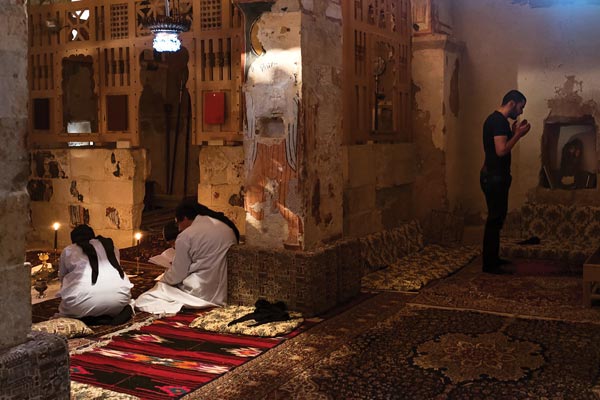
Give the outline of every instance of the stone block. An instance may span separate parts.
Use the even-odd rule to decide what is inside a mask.
[[[416,155],[416,149],[414,143],[399,143],[395,144],[378,144],[374,145],[375,160],[375,172],[377,188],[390,187],[414,182],[416,178],[416,168],[417,164]]]
[[[21,246],[21,255],[18,263],[10,265],[3,264],[0,268],[2,275],[2,279],[0,279],[0,293],[2,293],[2,307],[0,307],[0,319],[2,322],[2,328],[0,331],[0,350],[22,343],[25,339],[27,334],[30,329],[31,319],[31,300],[30,271],[23,266],[24,258],[24,246]],[[2,382],[2,374],[0,373],[0,395],[3,388]],[[0,362],[0,371],[2,367]]]
[[[354,188],[346,188],[344,191],[344,200],[343,205],[344,215],[348,215],[357,214],[362,212],[374,210],[376,206],[376,192],[375,185],[365,185]]]
[[[206,146],[200,148],[199,158],[200,168],[200,183],[216,185],[225,184],[243,184],[244,160],[244,152],[242,146]]]
[[[5,400],[30,399],[45,399],[68,400],[70,396],[69,367],[69,359],[67,341],[62,337],[42,332],[31,332],[27,337],[27,341],[0,354],[0,397]]]
[[[70,152],[70,170],[76,172],[77,176],[71,176],[70,179],[83,178],[93,181],[99,181],[107,179],[106,173],[104,167],[108,155],[105,149],[75,149]]]
[[[0,266],[21,263],[23,262],[23,254],[25,246],[25,239],[28,228],[28,211],[29,199],[26,191],[22,191],[5,194],[0,199]]]
[[[93,188],[92,195],[88,197],[88,201],[86,203],[106,205],[108,207],[125,206],[134,204],[134,181],[130,180],[118,181],[104,180],[90,182]]]
[[[344,236],[353,238],[368,235],[368,234],[382,230],[381,212],[377,210],[367,211],[362,213],[344,216]]]
[[[376,176],[373,167],[375,164],[375,154],[373,149],[373,145],[367,144],[369,145],[356,145],[343,147],[342,157],[344,162],[343,166],[345,187],[353,188],[376,183]]]

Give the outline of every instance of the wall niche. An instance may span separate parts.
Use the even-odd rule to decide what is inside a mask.
[[[597,187],[598,158],[596,148],[596,127],[594,118],[590,115],[576,118],[554,118],[546,120],[542,137],[542,167],[540,173],[540,186],[544,188],[568,190],[593,189]]]

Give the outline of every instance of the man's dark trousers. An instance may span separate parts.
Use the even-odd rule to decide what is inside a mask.
[[[507,214],[509,189],[511,184],[512,179],[510,175],[506,176],[490,175],[482,172],[480,179],[481,188],[485,196],[488,211],[488,215],[485,226],[483,245],[483,268],[489,270],[498,268],[500,240],[500,232],[502,228]]]

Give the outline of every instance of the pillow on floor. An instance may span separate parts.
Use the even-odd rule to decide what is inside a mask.
[[[95,333],[86,324],[79,320],[65,317],[52,319],[38,323],[32,324],[31,330],[36,331],[40,331],[60,335],[66,337],[67,339],[77,337],[89,335]]]
[[[231,326],[226,326],[230,322],[247,314],[251,313],[255,310],[255,306],[227,306],[222,308],[217,308],[203,314],[191,322],[189,326],[192,328],[197,328],[213,332],[239,334],[264,337],[274,337],[284,335],[291,332],[303,323],[303,319],[301,313],[293,312],[289,312],[291,320],[287,321],[270,322],[254,327],[248,326],[256,323],[255,319],[238,323]]]

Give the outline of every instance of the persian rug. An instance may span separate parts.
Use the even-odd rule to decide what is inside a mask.
[[[285,336],[274,338],[261,338],[236,335],[216,334],[188,327],[189,323],[205,311],[186,311],[174,316],[158,320],[137,330],[129,331],[113,337],[108,344],[72,356],[70,370],[71,380],[90,386],[149,399],[179,398],[254,358],[310,327],[311,323],[306,323],[300,328]]]
[[[224,376],[202,387],[189,395],[185,396],[185,400],[206,399],[233,400],[268,399],[274,389],[284,384],[332,353],[354,338],[370,329],[378,323],[397,313],[414,294],[394,292],[383,292],[378,294],[368,296],[345,307],[342,312],[333,312],[322,322],[308,330],[228,373]],[[334,394],[330,398],[343,398]]]
[[[600,373],[600,325],[548,320],[522,319],[478,312],[415,307],[406,304],[413,296],[404,293],[383,292],[340,315],[326,321],[186,396],[185,400],[208,399],[232,400],[237,399],[539,399],[595,399]]]
[[[583,290],[581,277],[565,276],[554,276],[561,267],[539,267],[540,261],[534,261],[531,270],[527,269],[527,261],[516,262],[517,273],[510,275],[500,275],[484,274],[480,272],[481,265],[475,261],[465,270],[442,281],[435,282],[421,291],[410,303],[421,305],[491,312],[526,317],[557,319],[566,321],[600,323],[600,308],[583,308]],[[536,276],[532,272],[541,270],[543,274]],[[518,269],[525,272],[519,274]]]
[[[243,398],[296,399],[486,399],[595,399],[600,371],[600,326],[593,324],[575,324],[558,321],[509,318],[497,315],[463,311],[415,308],[408,306],[399,310],[391,317],[352,339],[316,363],[263,397],[248,396]]]

